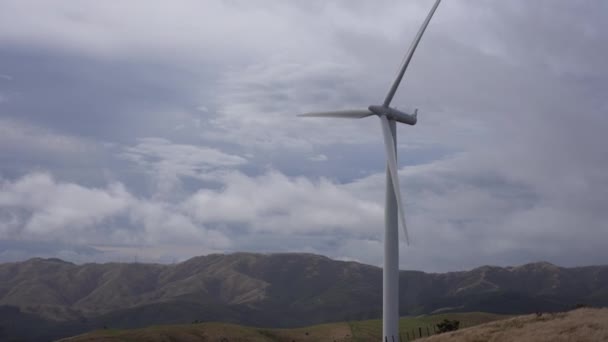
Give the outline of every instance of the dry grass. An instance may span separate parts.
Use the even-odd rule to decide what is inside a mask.
[[[434,336],[421,340],[427,342],[440,342],[444,341],[457,342],[506,342],[510,341],[527,342],[551,342],[572,341],[583,342],[608,341],[608,309],[594,309],[586,308],[568,312],[553,314],[534,315],[519,316],[514,318],[493,322],[470,328]]]

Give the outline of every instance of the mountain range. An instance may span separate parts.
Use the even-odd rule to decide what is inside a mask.
[[[29,340],[42,341],[105,327],[129,328],[160,324],[187,323],[198,321],[218,321],[265,327],[295,327],[325,322],[377,318],[381,317],[382,273],[380,268],[359,263],[333,260],[323,256],[307,254],[269,254],[236,253],[201,256],[173,265],[135,263],[75,264],[57,259],[32,259],[22,262],[0,264],[0,339],[20,337]],[[593,266],[566,268],[543,262],[511,267],[482,266],[469,271],[442,273],[426,273],[418,271],[400,271],[400,312],[402,316],[451,311],[479,311],[514,314],[542,311],[562,311],[577,305],[608,306],[608,266]]]

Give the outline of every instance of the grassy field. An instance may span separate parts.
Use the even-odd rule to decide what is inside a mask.
[[[459,319],[466,327],[457,331],[416,339],[421,342],[506,342],[510,341],[527,342],[571,341],[584,342],[608,341],[608,309],[579,309],[573,311],[560,313],[511,317],[477,312],[401,318],[400,326],[403,335],[400,341],[412,341],[411,330],[420,327],[426,332],[426,327],[445,319]],[[192,342],[196,341],[221,342],[263,342],[278,341],[282,342],[301,341],[309,342],[322,341],[350,342],[355,341],[380,341],[381,322],[377,320],[365,321],[327,324],[295,329],[261,329],[221,323],[208,323],[166,326],[156,326],[142,329],[124,330],[102,330],[62,340],[73,342],[110,342],[144,341],[155,342]],[[406,331],[410,332],[408,340],[407,336]]]
[[[382,329],[380,320],[370,320],[325,324],[308,327],[291,329],[262,329],[222,323],[206,323],[182,325],[153,326],[148,328],[127,330],[101,330],[62,340],[73,342],[116,342],[139,341],[159,342],[168,341],[174,342],[207,341],[245,341],[258,342],[275,341],[286,342],[297,341],[310,342],[333,341],[340,342],[375,341],[380,340]],[[400,319],[400,327],[403,341],[411,340],[412,331],[415,330],[418,337],[418,329],[422,327],[423,335],[427,336],[427,329],[432,334],[434,325],[445,318],[460,320],[462,325],[470,326],[508,317],[501,315],[473,312],[414,317],[405,317]]]
[[[434,326],[445,319],[456,320],[460,320],[460,327],[468,327],[506,318],[511,316],[478,312],[471,312],[469,313],[456,313],[429,315],[414,317],[404,317],[400,319],[399,329],[402,341],[414,340],[414,338],[420,338],[420,333],[424,336],[434,335]],[[381,320],[369,320],[367,321],[354,321],[349,323],[352,333],[353,341],[357,342],[362,341],[380,340],[382,332],[382,327]]]
[[[352,341],[350,326],[346,323],[334,323],[294,329],[262,329],[222,323],[199,323],[201,324],[156,326],[141,329],[123,330],[102,330],[61,340],[73,342],[132,342],[136,341],[157,342],[192,342],[196,341],[241,342],[302,341],[310,342],[325,341],[337,341],[341,342]]]
[[[457,331],[416,339],[421,342],[482,342],[486,341],[499,342],[516,341],[521,342],[578,341],[583,342],[608,341],[608,309],[593,309],[585,308],[568,312],[549,314],[511,317],[477,312],[402,318],[400,322],[401,331],[403,335],[400,341],[411,341],[411,330],[422,326],[426,333],[426,327],[445,319],[459,319],[466,327]],[[295,329],[261,329],[221,323],[208,323],[166,326],[156,326],[143,329],[123,330],[102,330],[62,340],[73,342],[93,341],[98,342],[113,341],[117,342],[136,341],[165,342],[216,341],[220,342],[269,341],[289,342],[294,341],[332,341],[341,342],[364,341],[380,341],[381,322],[377,320],[362,321],[327,324]]]

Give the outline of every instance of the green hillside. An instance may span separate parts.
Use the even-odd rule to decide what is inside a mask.
[[[382,332],[381,320],[367,320],[326,324],[291,329],[269,329],[257,328],[221,323],[198,323],[186,325],[174,325],[154,326],[140,329],[124,330],[107,329],[93,332],[62,340],[73,342],[122,342],[145,341],[155,342],[165,341],[178,342],[201,341],[250,341],[254,342],[271,341],[335,341],[348,342],[379,340]],[[468,327],[510,317],[502,315],[478,312],[460,313],[401,318],[400,325],[403,340],[412,339],[412,331],[416,332],[418,338],[419,327],[423,332],[423,336],[427,336],[427,329],[432,334],[434,325],[440,322],[444,319],[459,320],[463,326]]]

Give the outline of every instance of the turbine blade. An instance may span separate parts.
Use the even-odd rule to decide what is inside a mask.
[[[406,55],[405,56],[400,69],[395,80],[390,89],[384,101],[383,107],[389,107],[390,103],[391,102],[407,68],[418,45],[420,41],[422,36],[426,29],[441,0],[436,0],[435,4],[430,11],[427,17],[420,28]]]
[[[316,112],[296,115],[302,117],[321,117],[342,118],[357,119],[373,115],[373,113],[367,109],[362,110],[343,110],[339,111],[321,112]]]
[[[397,160],[395,147],[395,143],[389,124],[387,117],[383,115],[380,116],[387,157],[387,162],[393,186],[393,190],[396,198],[400,218],[403,229],[406,242],[409,246],[409,237],[402,203],[397,170]]]

